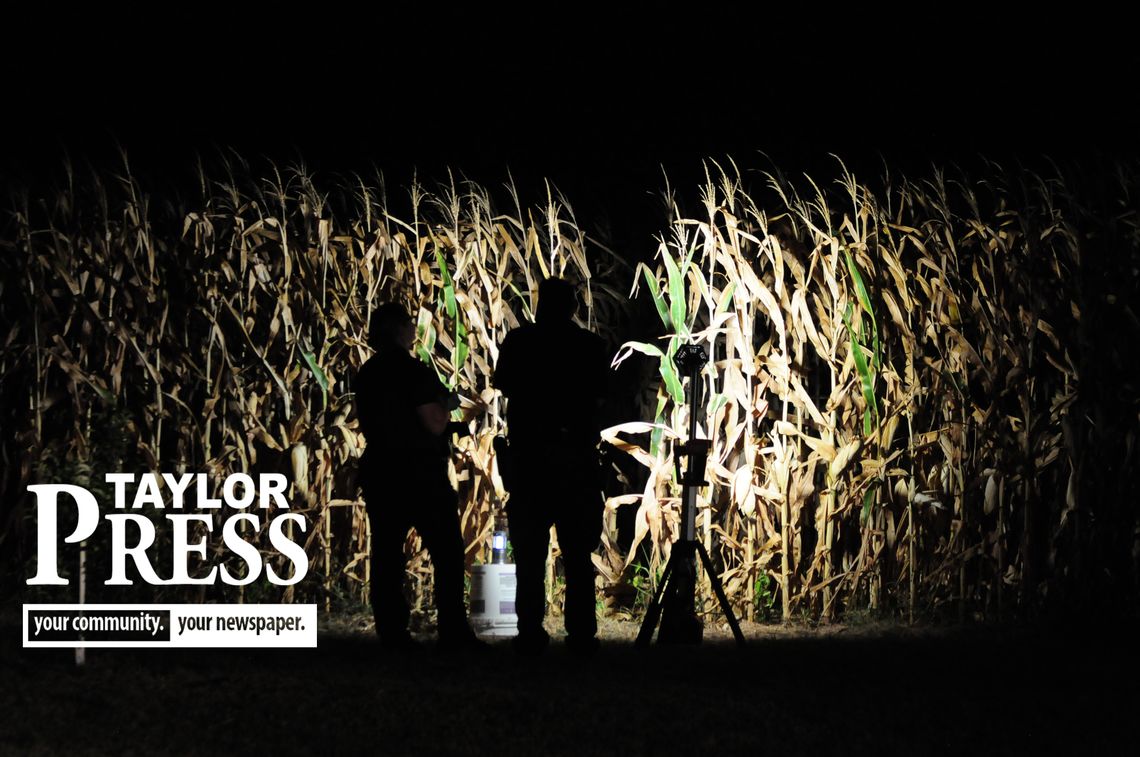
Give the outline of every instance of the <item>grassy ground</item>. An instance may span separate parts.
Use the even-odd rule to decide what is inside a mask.
[[[518,659],[502,641],[477,656],[446,656],[430,650],[400,656],[381,651],[371,635],[350,622],[325,631],[316,650],[89,650],[87,666],[77,670],[70,650],[25,650],[19,647],[18,614],[5,611],[0,644],[0,754],[554,754],[869,754],[886,755],[1052,753],[1067,747],[1090,755],[1129,743],[1138,702],[1135,628],[1101,632],[1028,629],[909,630],[874,625],[813,630],[747,626],[750,645],[739,651],[715,628],[701,647],[633,649],[634,623],[603,623],[604,646],[596,657],[584,660],[568,655],[557,640],[541,660]]]

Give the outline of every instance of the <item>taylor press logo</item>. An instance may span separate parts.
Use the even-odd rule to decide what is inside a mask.
[[[113,502],[102,508],[95,494],[80,485],[55,483],[30,485],[37,513],[35,574],[25,582],[30,586],[70,586],[71,580],[60,575],[59,545],[84,543],[96,538],[108,545],[109,565],[106,576],[87,576],[109,588],[136,584],[128,565],[143,583],[155,586],[249,585],[261,580],[283,588],[302,582],[308,571],[308,558],[301,542],[308,526],[304,516],[290,511],[286,495],[288,480],[283,474],[230,474],[220,488],[220,497],[211,496],[207,474],[107,473],[104,480],[113,489]],[[149,645],[192,646],[316,646],[316,607],[303,604],[152,604],[144,605],[88,604],[24,605],[24,646],[124,646]],[[226,559],[206,567],[212,538]],[[65,522],[75,524],[66,535],[60,533],[65,507],[75,508]],[[262,549],[252,537],[265,532],[270,549]]]

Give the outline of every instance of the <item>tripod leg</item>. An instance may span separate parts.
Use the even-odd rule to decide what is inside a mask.
[[[710,580],[711,585],[723,612],[729,624],[738,647],[744,647],[745,639],[736,618],[725,594],[721,583],[712,565],[711,560],[703,544],[699,542],[695,542],[699,554]]]
[[[648,646],[659,622],[662,610],[662,600],[667,589],[672,571],[674,558],[676,554],[674,551],[667,563],[655,596],[647,609],[645,617],[634,644],[635,648],[644,648]]]
[[[674,544],[670,560],[676,559],[667,592],[663,599],[660,626],[657,638],[658,644],[700,644],[703,633],[703,624],[696,613],[695,601],[696,585],[696,555],[692,540],[682,539]]]

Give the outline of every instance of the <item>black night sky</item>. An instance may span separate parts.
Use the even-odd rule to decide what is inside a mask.
[[[188,182],[197,158],[230,146],[251,160],[264,155],[284,164],[300,159],[319,172],[383,172],[390,186],[406,187],[414,171],[427,180],[445,178],[448,168],[491,188],[513,176],[524,197],[539,201],[548,177],[566,194],[583,223],[609,225],[619,243],[640,244],[661,228],[662,167],[676,186],[695,186],[702,174],[701,159],[732,156],[746,167],[832,175],[835,153],[862,177],[880,174],[884,161],[894,172],[925,173],[932,164],[972,164],[981,155],[1000,161],[1038,161],[1040,156],[1097,160],[1136,155],[1140,121],[1131,96],[1138,53],[1118,42],[1110,19],[1019,22],[965,17],[858,26],[836,17],[826,25],[775,18],[727,23],[695,16],[692,26],[576,16],[563,26],[534,17],[451,17],[442,25],[426,19],[321,17],[272,20],[252,15],[216,18],[184,9],[164,18],[72,19],[65,29],[30,21],[2,54],[9,92],[2,170],[35,182],[57,174],[63,155],[114,166],[117,143],[127,147],[135,173],[164,182]]]

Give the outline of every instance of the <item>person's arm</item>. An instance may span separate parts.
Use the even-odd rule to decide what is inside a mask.
[[[448,393],[433,370],[426,365],[417,361],[413,370],[408,400],[415,408],[417,418],[423,429],[435,437],[444,434],[450,419],[446,405]]]
[[[420,421],[424,428],[430,433],[436,436],[442,435],[447,428],[449,420],[448,413],[442,404],[438,402],[431,402],[417,406],[416,411]]]
[[[516,331],[510,331],[500,347],[498,359],[492,378],[492,385],[504,395],[509,398],[515,388],[515,376],[516,370],[514,352],[514,347],[517,340]]]

